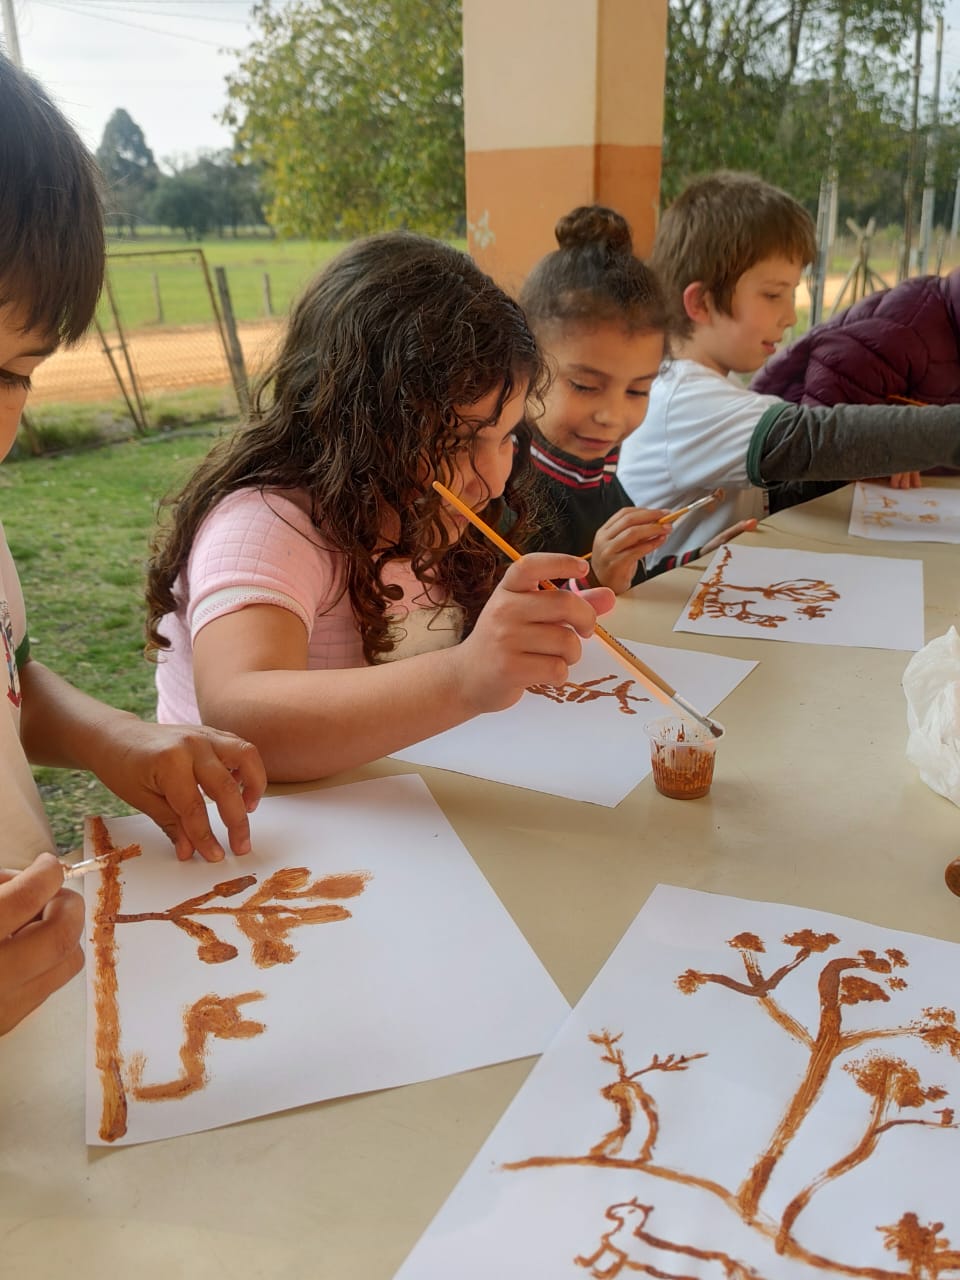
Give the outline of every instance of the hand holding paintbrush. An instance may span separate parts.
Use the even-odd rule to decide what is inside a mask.
[[[598,624],[594,630],[594,635],[623,665],[640,678],[641,683],[660,701],[676,708],[708,730],[713,737],[721,737],[724,732],[723,727],[691,706],[675,689]],[[500,535],[488,525],[470,508],[440,482],[433,480],[433,487],[446,501],[513,561],[519,561],[524,558]],[[546,580],[539,583],[544,590],[557,591],[553,581]]]

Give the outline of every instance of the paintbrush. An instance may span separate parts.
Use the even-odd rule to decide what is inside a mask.
[[[640,677],[642,683],[655,698],[666,705],[673,704],[709,731],[714,738],[722,737],[725,731],[719,723],[698,711],[677,693],[674,688],[597,623],[594,634],[599,641],[618,658],[620,662]],[[442,497],[513,561],[521,560],[521,554],[486,523],[470,508],[440,482],[435,480],[431,485]],[[548,590],[557,590],[556,585],[548,580],[541,580],[541,588]]]
[[[133,857],[141,856],[142,852],[139,846],[134,845],[127,848],[88,859],[63,867],[64,879],[79,878],[94,870],[101,870],[112,863],[118,863]]]
[[[684,516],[700,508],[722,500],[726,494],[723,488],[718,488],[706,496],[688,505],[668,513],[658,519],[656,523],[660,525],[672,524]]]

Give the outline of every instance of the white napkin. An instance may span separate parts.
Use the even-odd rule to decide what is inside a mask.
[[[918,767],[922,780],[935,791],[960,807],[960,636],[952,625],[945,634],[931,641],[911,658],[905,670],[902,682],[907,701],[908,739],[906,757]]]

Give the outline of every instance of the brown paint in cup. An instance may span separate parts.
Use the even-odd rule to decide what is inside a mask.
[[[667,717],[651,722],[644,726],[650,739],[652,772],[657,791],[671,799],[697,799],[709,794],[713,778],[717,739],[696,724],[685,720]]]

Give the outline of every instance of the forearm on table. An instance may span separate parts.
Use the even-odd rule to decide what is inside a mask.
[[[795,480],[851,480],[930,468],[940,465],[960,466],[960,406],[932,406],[921,408],[890,406],[839,405],[828,409],[787,403],[778,410],[768,410],[758,424],[748,455],[748,472],[751,483],[766,484]]]
[[[22,702],[21,711],[21,738],[26,756],[33,765],[82,769],[97,772],[103,753],[110,749],[111,727],[121,719],[137,719],[132,714],[109,706],[77,689],[41,663],[31,659],[20,670]]]
[[[464,696],[457,649],[447,649],[376,666],[335,670],[252,670],[210,680],[208,690],[195,670],[198,706],[205,723],[234,732],[254,743],[261,753],[270,782],[294,782],[319,778],[372,761],[457,725],[477,713]]]

